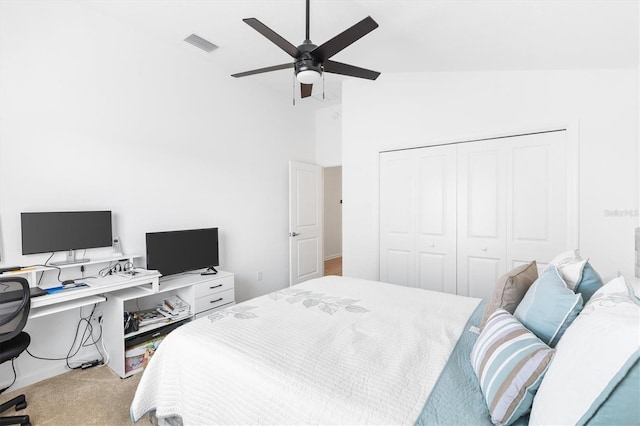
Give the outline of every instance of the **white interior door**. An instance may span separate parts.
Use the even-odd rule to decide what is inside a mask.
[[[321,277],[324,271],[323,254],[323,220],[322,216],[323,204],[322,170],[320,166],[290,161],[289,166],[289,240],[290,262],[290,286],[314,278]]]
[[[456,155],[455,146],[441,146],[381,153],[380,158],[380,280],[407,286],[456,293]]]

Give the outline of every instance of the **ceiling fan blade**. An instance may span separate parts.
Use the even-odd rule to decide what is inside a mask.
[[[305,98],[311,96],[312,90],[312,84],[306,84],[302,83],[300,84],[301,88],[301,98]]]
[[[267,67],[253,70],[234,74],[232,74],[232,77],[237,77],[235,78],[242,77],[262,73],[279,70],[295,67],[293,63],[288,63],[284,64]]]
[[[294,58],[298,57],[299,53],[298,49],[292,44],[257,19],[255,18],[244,18],[243,21],[260,33],[283,50],[287,53]]]
[[[323,67],[324,71],[327,72],[344,75],[361,78],[367,79],[374,80],[380,75],[380,72],[370,70],[334,61],[329,60],[324,62]]]
[[[325,61],[379,26],[369,15],[368,17],[359,22],[321,45],[314,49],[310,54],[320,62],[324,62]]]

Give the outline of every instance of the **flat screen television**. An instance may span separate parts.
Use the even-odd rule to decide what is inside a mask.
[[[211,272],[215,272],[215,267],[219,265],[218,242],[218,228],[206,228],[202,229],[195,229],[146,233],[146,255],[147,269],[158,270],[163,276],[208,268]]]
[[[77,250],[112,246],[112,216],[111,211],[67,211],[65,212],[21,212],[22,251],[23,255],[53,252],[67,251],[67,263],[88,261],[88,259],[82,259],[76,260],[73,251]]]

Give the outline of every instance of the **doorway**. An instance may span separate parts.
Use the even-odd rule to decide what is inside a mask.
[[[324,180],[324,275],[342,275],[342,166],[336,166],[323,168]]]

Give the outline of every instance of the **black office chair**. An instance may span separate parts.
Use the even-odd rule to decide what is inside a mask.
[[[22,331],[27,321],[30,309],[30,294],[29,285],[26,279],[18,277],[0,278],[0,364],[11,360],[14,373],[14,380],[10,385],[0,391],[2,393],[16,381],[14,361],[30,344],[30,337],[27,333]],[[25,395],[20,395],[5,403],[0,405],[0,414],[15,406],[16,411],[21,410],[27,407]],[[22,416],[0,417],[0,425],[15,425],[30,426],[29,415]]]

